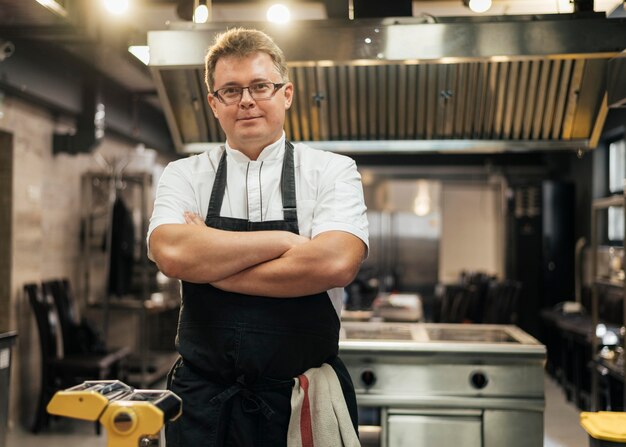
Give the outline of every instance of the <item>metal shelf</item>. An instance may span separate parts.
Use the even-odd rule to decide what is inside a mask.
[[[626,280],[618,281],[598,277],[598,216],[602,210],[608,209],[610,207],[623,207],[626,213],[626,195],[621,194],[592,200],[591,239],[592,261],[592,276],[593,280],[592,287],[592,327],[595,328],[599,322],[599,295],[598,290],[599,286],[609,286],[624,289],[624,295],[622,299],[624,302],[624,314],[622,317],[622,325],[626,325]],[[592,370],[592,411],[599,411],[599,373],[595,366]],[[625,361],[619,372],[614,364],[610,367],[603,365],[612,375],[617,376],[626,377],[626,363]],[[595,334],[592,338],[592,359],[597,357],[599,349],[599,342]],[[624,387],[623,404],[626,405],[626,387]],[[624,337],[623,343],[623,347],[626,353],[626,337]],[[626,243],[626,228],[625,230],[624,240]]]
[[[615,364],[615,362],[604,360],[606,359],[598,358],[594,360],[597,366],[596,368],[605,368],[607,374],[619,381],[624,382],[624,371],[620,365]],[[597,371],[601,374],[603,372]]]
[[[134,329],[137,342],[135,352],[139,366],[139,373],[132,378],[133,383],[138,383],[145,387],[159,374],[163,375],[167,372],[159,362],[157,366],[151,364],[148,349],[147,315],[169,310],[173,307],[169,303],[155,304],[150,298],[150,270],[145,237],[147,233],[149,221],[149,206],[151,198],[152,175],[145,172],[98,172],[88,171],[81,177],[81,197],[82,221],[84,228],[84,238],[81,249],[81,294],[85,308],[94,308],[100,312],[101,328],[104,338],[108,340],[110,314],[114,311],[134,312],[138,315],[139,323]],[[108,291],[108,282],[111,251],[113,208],[115,201],[121,194],[132,200],[131,207],[139,211],[139,222],[135,222],[137,235],[133,253],[138,250],[139,258],[135,259],[134,268],[138,276],[139,289],[132,297],[113,298]],[[103,264],[105,281],[103,285],[98,270],[102,270]]]

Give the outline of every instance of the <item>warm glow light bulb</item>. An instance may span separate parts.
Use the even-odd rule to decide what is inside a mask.
[[[481,13],[485,12],[491,8],[492,4],[492,0],[470,0],[469,3],[469,8],[473,11],[477,13]]]
[[[194,13],[193,20],[196,23],[206,23],[208,19],[209,15],[209,11],[207,6],[203,4],[201,4],[196,8]]]
[[[129,6],[129,0],[104,0],[104,4],[106,9],[113,14],[120,15],[124,13],[128,10]]]
[[[290,21],[290,12],[288,8],[284,5],[280,4],[275,4],[268,9],[266,14],[267,20],[273,23],[284,24]]]
[[[425,216],[431,213],[431,197],[428,185],[428,183],[424,181],[417,181],[417,193],[414,202],[414,213],[418,216]]]

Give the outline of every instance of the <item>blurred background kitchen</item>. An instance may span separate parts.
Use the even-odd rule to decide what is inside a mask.
[[[54,392],[86,379],[119,378],[138,388],[163,388],[166,371],[176,357],[174,342],[179,305],[178,284],[162,275],[147,258],[145,236],[159,174],[168,162],[219,145],[225,138],[206,102],[202,58],[214,35],[234,25],[253,26],[267,31],[287,54],[296,95],[286,123],[287,138],[354,157],[362,176],[370,226],[370,253],[355,281],[345,289],[345,350],[363,407],[364,445],[404,446],[398,433],[421,434],[434,445],[445,446],[430,428],[435,420],[468,434],[464,446],[512,445],[503,434],[517,421],[539,440],[519,445],[586,446],[589,438],[579,424],[579,411],[624,411],[624,289],[624,182],[626,171],[626,9],[620,0],[395,0],[283,0],[281,8],[260,0],[0,0],[0,447],[106,445],[93,426],[46,416],[45,406]],[[453,393],[457,403],[431,411],[394,401],[383,368],[368,370],[360,362],[395,362],[350,340],[397,340],[405,335],[416,344],[404,353],[419,366],[425,352],[449,352],[467,359],[440,361],[464,366],[443,384],[429,376],[420,381]],[[522,391],[517,386],[531,376],[518,377],[505,363],[539,368],[539,381]],[[496,408],[514,412],[516,419],[502,419]],[[405,393],[423,393],[408,378]],[[424,370],[406,370],[407,377],[428,372]],[[377,393],[388,401],[371,400]]]

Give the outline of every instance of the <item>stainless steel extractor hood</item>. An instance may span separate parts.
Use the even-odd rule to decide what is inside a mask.
[[[434,151],[483,152],[564,149],[589,149],[596,146],[608,109],[606,80],[608,61],[626,48],[626,21],[590,15],[511,16],[479,18],[449,18],[445,20],[413,18],[299,22],[283,28],[266,24],[236,24],[240,26],[262,27],[281,46],[290,62],[290,75],[295,87],[295,101],[287,116],[286,129],[289,138],[340,152],[405,152]],[[205,52],[216,34],[235,24],[197,25],[182,23],[173,25],[171,30],[149,32],[150,64],[175,144],[180,152],[196,152],[223,141],[224,136],[206,101],[203,66]]]
[[[609,107],[626,107],[626,51],[615,58],[610,60],[608,64],[608,83],[607,87],[608,103]]]

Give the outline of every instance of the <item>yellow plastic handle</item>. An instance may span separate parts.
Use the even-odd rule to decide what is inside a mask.
[[[48,413],[56,415],[91,421],[97,421],[110,401],[100,393],[93,391],[58,391],[52,398],[47,407]]]

